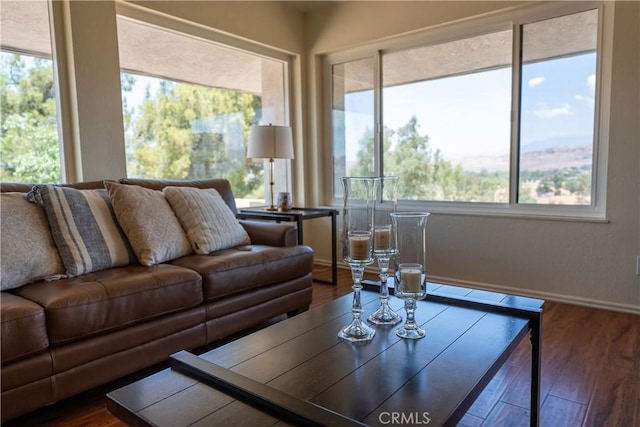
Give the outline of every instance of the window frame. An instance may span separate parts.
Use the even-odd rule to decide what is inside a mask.
[[[332,66],[369,57],[373,58],[376,65],[374,72],[374,130],[375,172],[380,175],[383,160],[380,155],[383,125],[381,89],[382,57],[386,53],[447,42],[510,28],[513,34],[511,90],[512,98],[509,184],[509,203],[431,201],[398,201],[398,208],[404,210],[427,210],[433,213],[460,215],[489,216],[600,222],[606,222],[606,183],[610,105],[613,28],[613,4],[605,1],[591,2],[565,2],[557,4],[529,5],[495,12],[484,16],[467,18],[451,23],[447,23],[406,36],[388,39],[358,48],[328,54],[324,57],[323,68],[325,91],[325,131],[333,136],[332,109]],[[527,24],[594,9],[598,10],[597,52],[592,173],[592,200],[590,205],[557,205],[517,203],[518,181],[521,66],[520,57],[522,27]],[[342,200],[333,194],[335,176],[326,176],[324,183],[324,200],[334,206],[339,206]],[[333,142],[327,149],[327,163],[333,167]]]
[[[72,123],[69,100],[67,96],[69,86],[67,77],[66,53],[62,47],[63,32],[61,3],[50,0],[41,0],[42,3],[46,3],[48,17],[47,18],[50,52],[50,56],[45,56],[27,49],[17,48],[2,48],[4,52],[50,60],[52,65],[53,83],[55,87],[56,125],[60,173],[61,182],[73,181],[75,170],[75,165],[73,161],[74,146],[72,142]]]
[[[284,102],[283,109],[283,122],[279,124],[291,127],[295,136],[296,130],[293,121],[291,109],[295,99],[293,93],[296,57],[294,54],[272,48],[230,35],[211,27],[192,21],[188,21],[175,16],[167,15],[161,12],[124,2],[116,2],[116,20],[120,17],[126,20],[136,21],[157,29],[190,37],[225,48],[234,50],[266,59],[282,63],[283,69],[283,98]],[[291,191],[293,184],[292,160],[284,160],[285,187],[287,191]],[[265,171],[264,175],[265,195],[269,193],[269,178],[266,172],[268,163],[264,160],[263,164]],[[129,70],[120,66],[120,73],[132,73],[141,74],[137,71]],[[150,77],[163,78],[149,74]]]

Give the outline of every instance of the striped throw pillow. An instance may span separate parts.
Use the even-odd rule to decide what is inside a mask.
[[[49,185],[36,185],[28,195],[29,200],[41,204],[44,208],[54,240],[59,252],[68,277],[73,277],[92,272],[125,265],[135,262],[136,258],[124,233],[117,221],[106,189],[83,190]]]

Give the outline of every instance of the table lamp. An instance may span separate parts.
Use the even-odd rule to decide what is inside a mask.
[[[290,127],[286,126],[276,126],[269,124],[268,126],[262,125],[258,125],[250,127],[249,140],[247,154],[247,158],[256,158],[269,159],[270,167],[270,205],[266,210],[273,211],[278,210],[274,203],[274,158],[294,159],[292,132]]]

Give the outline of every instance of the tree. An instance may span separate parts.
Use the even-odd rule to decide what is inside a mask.
[[[0,73],[0,129],[2,156],[0,163],[1,181],[28,182],[61,182],[60,154],[57,129],[55,91],[52,62],[46,59],[28,58],[21,55],[2,53],[0,57],[1,62]]]
[[[357,177],[371,177],[375,176],[374,153],[374,136],[373,132],[370,128],[366,128],[364,133],[358,142],[359,146],[359,150],[356,154],[356,164],[350,168],[347,175]]]
[[[471,173],[463,171],[461,165],[456,165],[445,159],[440,150],[432,148],[429,143],[429,136],[419,134],[419,125],[414,115],[405,125],[396,130],[384,128],[383,146],[384,174],[388,176],[394,175],[399,177],[400,185],[398,191],[398,199],[405,200],[473,201],[478,202],[507,202],[509,197],[508,173],[490,172]],[[349,172],[351,176],[374,176],[374,137],[371,129],[367,129],[359,141],[359,150],[357,154],[357,162]]]
[[[157,94],[152,99],[149,89],[139,110],[133,114],[127,127],[128,169],[130,175],[147,178],[188,179],[219,177],[229,179],[237,197],[243,197],[262,190],[262,165],[246,160],[246,144],[249,127],[258,120],[256,116],[261,106],[261,99],[254,95],[236,91],[162,80]]]
[[[385,162],[384,165],[385,175],[396,175],[402,183],[399,187],[398,198],[406,200],[455,200],[457,195],[461,177],[461,168],[444,159],[440,151],[432,149],[429,143],[429,137],[419,133],[419,125],[414,115],[405,125],[395,131],[385,129],[385,140],[383,144]]]

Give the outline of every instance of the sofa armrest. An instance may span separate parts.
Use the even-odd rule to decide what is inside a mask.
[[[297,239],[297,229],[295,224],[278,223],[252,220],[238,220],[245,229],[249,235],[252,244],[272,246],[282,247],[289,246],[295,246],[298,244]]]

